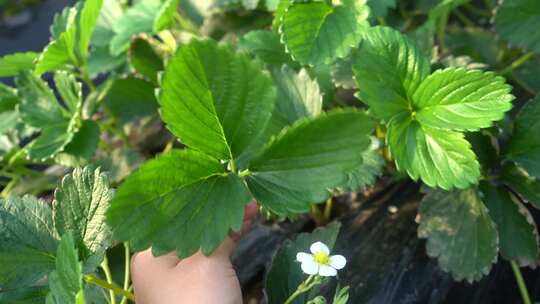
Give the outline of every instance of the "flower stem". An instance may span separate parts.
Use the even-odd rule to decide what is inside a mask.
[[[519,267],[515,261],[510,261],[514,275],[515,276],[518,287],[519,288],[523,303],[526,304],[530,304],[532,303],[529,296],[527,288],[520,270]]]
[[[310,275],[306,280],[299,285],[297,289],[284,303],[285,304],[289,304],[293,303],[296,298],[302,294],[310,290],[321,283],[321,280],[315,275]]]
[[[104,258],[104,259],[101,265],[100,265],[104,273],[107,280],[107,283],[111,286],[115,285],[113,283],[112,276],[108,263],[108,259],[106,254],[105,253]],[[116,302],[115,293],[113,289],[109,288],[106,289],[109,289],[110,303],[112,304],[116,304]]]
[[[323,212],[324,222],[325,224],[329,222],[331,217],[332,211],[333,202],[333,198],[331,196],[325,203],[324,214]]]
[[[134,295],[130,292],[119,287],[114,284],[108,282],[100,279],[95,276],[91,274],[86,274],[85,276],[84,274],[84,279],[87,283],[95,285],[108,290],[114,294],[120,295],[125,297],[133,301],[135,300],[135,299]]]
[[[505,75],[512,72],[513,71],[522,65],[526,62],[532,57],[534,56],[534,52],[531,51],[523,55],[514,61],[508,66],[499,72],[500,75]]]
[[[129,289],[130,281],[130,272],[131,260],[129,244],[128,242],[124,242],[125,254],[125,263],[124,282],[123,287],[124,291]],[[125,302],[127,298],[128,297],[124,296],[121,301],[121,304]]]

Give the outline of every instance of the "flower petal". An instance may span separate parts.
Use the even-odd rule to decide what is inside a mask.
[[[340,255],[334,255],[330,257],[329,264],[332,267],[338,270],[339,270],[345,267],[346,263],[346,259],[344,256]]]
[[[320,265],[320,267],[318,273],[321,276],[327,277],[336,276],[337,274],[337,270],[329,266],[324,265]]]
[[[308,261],[302,262],[301,267],[304,273],[311,275],[317,274],[319,271],[319,265],[312,260],[310,261]]]
[[[313,255],[306,253],[302,252],[298,252],[296,256],[296,260],[302,263],[310,261],[314,261]]]
[[[317,243],[313,243],[310,248],[311,253],[315,254],[321,252],[328,254],[330,253],[329,249],[326,245],[321,242],[315,242]]]

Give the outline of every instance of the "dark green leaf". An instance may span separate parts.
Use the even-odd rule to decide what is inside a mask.
[[[81,127],[74,135],[70,143],[66,145],[62,153],[61,153],[56,156],[56,160],[62,165],[74,167],[85,165],[94,155],[98,146],[100,138],[100,132],[98,124],[91,120],[84,120]]]
[[[440,190],[429,190],[421,203],[419,211],[421,221],[418,230],[419,237],[427,239],[427,252],[429,256],[438,259],[439,265],[444,271],[450,272],[457,281],[465,279],[470,282],[478,280],[484,275],[488,274],[493,263],[497,260],[498,240],[496,227],[489,215],[488,210],[480,199],[477,189],[471,189],[448,192]]]
[[[82,102],[82,87],[81,83],[77,82],[76,78],[71,74],[62,71],[55,73],[54,78],[55,83],[58,91],[68,109],[71,113],[75,113],[80,109]]]
[[[536,98],[528,102],[521,110],[515,121],[514,132],[506,150],[506,157],[514,161],[527,170],[528,173],[540,179],[540,119],[537,118],[540,117],[540,94]]]
[[[369,7],[371,11],[370,17],[375,18],[382,17],[384,18],[387,14],[388,10],[396,7],[396,0],[367,0],[367,4]]]
[[[128,178],[119,189],[112,202],[107,215],[109,223],[113,226],[115,238],[122,240],[129,240],[136,251],[152,246],[155,253],[162,254],[175,249],[179,257],[188,257],[200,249],[206,254],[211,253],[223,240],[230,229],[236,230],[240,229],[243,217],[243,208],[250,198],[245,187],[237,176],[232,174],[227,175],[223,166],[216,160],[200,152],[189,150],[182,150],[168,153],[148,162]]]
[[[275,32],[260,30],[252,31],[241,37],[238,45],[239,49],[244,50],[257,57],[267,64],[279,66],[286,64],[293,67],[295,63],[287,52],[286,54],[284,45],[280,41],[280,36]]]
[[[329,189],[342,185],[346,182],[348,173],[361,164],[363,159],[362,154],[369,146],[374,124],[364,113],[353,110],[337,110],[320,116],[314,119],[303,119],[284,131],[271,142],[267,146],[263,151],[252,160],[249,170],[253,173],[246,179],[251,192],[262,205],[276,213],[282,215],[305,212],[309,209],[311,204],[323,201],[330,195]]]
[[[505,259],[517,261],[521,267],[528,266],[532,268],[536,268],[538,261],[539,254],[538,243],[538,232],[532,216],[523,204],[509,193],[502,187],[496,187],[484,182],[480,186],[480,190],[483,195],[482,199],[488,209],[491,217],[497,226],[501,254]]]
[[[532,30],[540,27],[540,2],[535,0],[504,0],[496,10],[495,23],[495,27],[498,34],[512,45],[528,49],[540,53],[540,31]]]
[[[535,207],[540,209],[540,182],[537,178],[532,177],[524,170],[512,164],[507,164],[503,169],[501,180],[507,185]]]
[[[349,173],[346,183],[337,188],[337,192],[353,192],[361,190],[370,185],[374,184],[377,178],[382,175],[385,163],[384,159],[379,151],[379,144],[377,139],[372,138],[372,143],[369,149],[365,150],[362,156],[363,160],[362,164]]]
[[[55,226],[60,235],[71,232],[75,243],[81,250],[83,261],[91,259],[97,266],[100,262],[105,251],[112,242],[110,229],[105,222],[105,214],[112,196],[107,177],[98,169],[91,169],[89,166],[82,169],[77,168],[70,174],[65,176],[55,192],[55,199],[53,203],[54,217]]]
[[[38,54],[34,52],[27,52],[23,53],[17,53],[4,56],[0,58],[0,77],[16,76],[20,72],[24,70],[30,70],[34,68],[34,60],[37,58]]]
[[[429,74],[430,66],[428,59],[422,55],[413,42],[397,31],[386,27],[374,27],[367,31],[354,60],[353,69],[359,89],[357,95],[360,100],[369,105],[371,111],[380,119],[388,120],[393,116],[403,111],[410,111],[412,96],[424,78]]]
[[[337,59],[346,57],[352,48],[359,44],[362,32],[366,30],[368,26],[367,19],[369,10],[365,3],[358,3],[354,1],[344,1],[344,4],[333,7],[324,2],[311,1],[303,2],[298,1],[293,3],[285,11],[280,29],[282,40],[293,59],[304,65],[315,65],[332,63]]]
[[[201,41],[193,40],[192,42],[181,47],[169,62],[162,79],[159,101],[161,106],[161,117],[171,131],[186,145],[200,150],[219,159],[232,159],[241,154],[262,132],[270,119],[276,98],[276,92],[271,77],[263,71],[261,66],[251,61],[246,54],[235,54],[228,46],[219,46],[211,40]]]
[[[140,79],[131,76],[127,78],[114,80],[103,101],[105,105],[109,110],[113,116],[118,117],[121,123],[126,123],[134,120],[135,119],[155,114],[158,106],[154,93],[154,87],[150,82]]]
[[[0,260],[0,288],[20,288],[32,285],[54,269],[54,256],[58,242],[58,235],[53,225],[52,212],[45,202],[29,196],[21,198],[13,197],[0,201],[0,227]]]
[[[103,47],[97,47],[93,49],[88,62],[88,72],[90,77],[94,78],[100,74],[109,72],[119,68],[126,63],[126,56],[122,55],[114,56],[110,54],[108,46]]]
[[[271,267],[267,277],[265,288],[269,304],[280,304],[285,302],[288,298],[307,277],[302,271],[299,264],[296,260],[297,253],[302,252],[308,252],[311,245],[316,242],[321,242],[326,244],[332,251],[340,229],[340,225],[337,221],[324,227],[316,229],[311,234],[302,233],[293,241],[287,240],[277,252],[272,261]],[[305,295],[301,295],[292,303],[297,304],[304,303],[308,300]]]
[[[157,85],[158,81],[158,72],[163,71],[163,61],[161,57],[157,54],[153,47],[148,40],[141,37],[137,37],[139,38],[134,39],[131,45],[129,53],[129,60],[134,72],[141,75],[150,81]]]
[[[48,288],[44,286],[37,287],[20,288],[12,290],[4,291],[0,291],[0,303],[19,304],[42,304],[45,302],[45,298],[48,292]]]
[[[462,133],[427,127],[412,119],[406,114],[396,116],[391,120],[388,127],[387,142],[390,152],[396,163],[397,168],[401,171],[406,171],[412,179],[416,180],[420,177],[424,183],[431,187],[440,187],[447,190],[454,188],[464,189],[477,182],[480,176],[480,167],[475,155]]]

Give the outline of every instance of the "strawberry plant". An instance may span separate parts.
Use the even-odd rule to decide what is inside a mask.
[[[499,257],[510,262],[524,303],[531,302],[519,268],[537,266],[540,250],[534,209],[540,208],[540,87],[538,83],[540,54],[540,4],[537,0],[493,1],[266,0],[262,1],[222,0],[195,1],[163,0],[82,0],[56,14],[50,28],[50,42],[39,52],[18,52],[0,58],[0,101],[0,303],[127,303],[135,299],[131,288],[129,263],[132,253],[150,249],[155,257],[173,252],[182,259],[200,252],[210,256],[231,233],[241,231],[246,205],[255,201],[266,223],[307,222],[321,225],[339,217],[333,198],[348,193],[368,193],[378,182],[411,180],[421,185],[422,198],[418,206],[418,237],[425,240],[426,253],[456,280],[477,281],[488,274]],[[263,285],[268,303],[345,303],[355,295],[355,286],[334,287],[332,277],[352,266],[334,249],[341,224],[335,222],[286,242],[275,254]],[[117,264],[119,247],[123,247],[124,266]],[[123,284],[116,282],[123,273]]]

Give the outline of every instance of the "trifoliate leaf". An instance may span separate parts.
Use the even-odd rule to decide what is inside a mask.
[[[23,53],[17,53],[4,56],[0,58],[0,77],[16,76],[20,72],[24,70],[30,70],[34,68],[34,60],[37,58],[38,54],[34,52],[27,52]]]
[[[497,226],[501,255],[508,260],[513,260],[518,262],[521,267],[528,266],[535,269],[539,258],[538,237],[538,232],[534,221],[530,213],[525,206],[505,189],[503,187],[490,185],[489,183],[484,182],[480,184],[480,190],[482,194],[482,200],[489,210],[489,214]]]
[[[89,0],[76,4],[67,15],[69,17],[62,33],[56,33],[58,36],[47,45],[37,60],[35,70],[38,75],[49,71],[65,69],[67,65],[80,66],[85,66],[88,59],[88,50],[90,43],[100,12],[103,0]]]
[[[309,1],[305,2],[295,1],[286,9],[280,29],[282,40],[293,59],[304,65],[316,65],[333,63],[336,59],[346,57],[352,48],[357,46],[360,41],[362,33],[368,28],[367,18],[370,11],[363,1],[345,1],[344,4],[332,7],[325,2]]]
[[[310,233],[302,233],[297,236],[295,240],[287,240],[277,252],[273,258],[270,270],[267,276],[265,291],[268,298],[268,303],[271,304],[283,303],[295,292],[297,288],[306,278],[306,276],[301,269],[299,264],[296,260],[296,255],[300,252],[304,252],[309,253],[309,249],[312,244],[316,242],[321,242],[328,246],[331,251],[336,241],[340,229],[340,225],[337,221],[324,227],[319,228]],[[308,294],[303,294],[298,297],[294,304],[305,303],[308,299]]]
[[[331,189],[344,184],[347,179],[347,174],[362,163],[363,157],[362,153],[369,147],[371,134],[375,124],[364,113],[353,110],[342,111],[338,110],[310,119],[306,119],[299,121],[290,128],[286,129],[277,137],[258,155],[251,162],[249,170],[253,173],[246,179],[251,192],[260,203],[277,214],[299,213],[308,211],[311,204],[321,202],[328,198]]]
[[[239,49],[244,50],[255,56],[267,64],[271,65],[280,66],[285,64],[293,67],[296,63],[292,59],[288,53],[286,53],[284,45],[280,43],[280,38],[278,34],[274,32],[261,30],[256,30],[248,33],[241,37],[238,44]]]
[[[271,77],[263,71],[261,66],[252,61],[244,54],[235,54],[228,46],[219,46],[213,41],[194,41],[179,48],[176,54],[170,59],[162,78],[159,99],[161,107],[161,117],[173,134],[177,136],[184,144],[220,159],[232,159],[239,155],[262,133],[268,122],[274,108],[276,93]]]
[[[540,94],[527,103],[521,110],[515,121],[514,131],[507,148],[505,152],[507,158],[513,160],[526,170],[531,175],[540,178],[540,118]]]
[[[113,26],[114,31],[116,34],[110,42],[110,51],[113,56],[119,55],[128,49],[131,41],[132,36],[141,33],[152,33],[154,28],[154,23],[161,8],[161,1],[153,0],[142,0],[137,2],[127,10],[123,16],[116,20]]]
[[[58,242],[58,236],[53,224],[51,209],[42,201],[30,196],[26,196],[22,198],[12,197],[5,200],[0,199],[0,243],[0,285],[1,289],[20,288],[32,285],[54,269],[54,257]]]
[[[41,130],[41,134],[25,148],[28,152],[28,156],[32,159],[42,160],[53,156],[64,149],[64,148],[72,139],[80,120],[80,108],[82,105],[80,86],[72,77],[65,74],[61,74],[55,77],[57,87],[62,95],[69,99],[63,102],[69,107],[66,109],[60,105],[54,94],[44,81],[31,72],[27,71],[21,73],[16,79],[19,94],[21,101],[19,108],[23,122],[29,126],[37,128]]]
[[[480,170],[479,165],[469,143],[464,138],[463,133],[427,127],[410,118],[407,114],[397,116],[391,120],[388,126],[387,141],[390,152],[396,163],[397,168],[402,171],[406,171],[412,179],[416,180],[420,177],[424,183],[431,187],[438,187],[448,190],[455,187],[463,189],[477,182],[480,176]]]
[[[368,105],[373,113],[380,119],[388,120],[394,115],[403,111],[408,111],[411,107],[411,98],[423,79],[429,74],[430,66],[428,59],[424,57],[413,42],[396,30],[386,27],[374,27],[367,31],[354,58],[353,70],[359,89],[357,95],[360,100]]]
[[[379,144],[377,138],[372,138],[370,148],[364,151],[362,157],[363,161],[361,165],[356,168],[351,172],[348,173],[347,182],[336,189],[339,192],[353,192],[361,190],[369,185],[372,185],[376,180],[378,176],[382,175],[385,163],[383,158],[379,151]]]
[[[129,54],[129,61],[131,66],[135,73],[141,75],[146,79],[157,85],[158,83],[158,73],[163,70],[163,59],[158,55],[153,47],[148,40],[142,37],[137,37],[139,38],[134,39],[130,47]]]
[[[155,88],[150,82],[130,76],[129,78],[115,79],[103,100],[105,107],[110,111],[112,115],[118,118],[121,123],[126,123],[136,119],[156,114],[158,105],[154,92]]]
[[[55,199],[53,203],[54,217],[55,226],[60,235],[71,231],[74,240],[82,255],[84,261],[91,259],[95,266],[99,264],[105,251],[111,243],[111,230],[105,222],[105,214],[112,196],[107,177],[98,169],[93,169],[89,167],[82,168],[77,168],[70,174],[65,176],[55,192]]]
[[[59,304],[72,303],[74,304],[85,303],[84,298],[84,292],[82,278],[82,265],[78,257],[78,253],[74,238],[70,233],[63,234],[63,236],[58,247],[56,258],[56,267],[54,271],[50,273],[48,277],[50,292],[47,296],[46,304]]]
[[[540,182],[537,178],[532,177],[524,170],[512,164],[509,164],[504,167],[502,172],[501,179],[506,185],[516,192],[528,202],[538,209],[540,209]]]
[[[488,274],[493,263],[497,260],[498,240],[496,227],[489,215],[488,210],[479,197],[477,189],[471,189],[448,192],[440,190],[430,190],[421,202],[419,212],[421,220],[418,230],[419,238],[427,238],[427,252],[429,256],[438,259],[439,265],[443,270],[451,273],[455,280],[465,279],[470,282],[478,280],[484,275]]]
[[[499,6],[496,11],[495,22],[496,31],[504,40],[508,41],[511,45],[520,47],[540,53],[540,32],[536,30],[532,30],[540,27],[540,2],[533,0],[504,0]]]
[[[490,72],[484,72],[477,70],[468,70],[461,68],[449,68],[442,70],[438,70],[426,78],[412,95],[413,105],[416,110],[416,118],[421,124],[429,127],[461,131],[473,131],[491,126],[493,122],[502,119],[505,113],[512,108],[511,101],[515,98],[510,93],[512,89],[510,85],[506,84],[505,79]]]
[[[230,229],[238,231],[241,227],[243,219],[243,207],[251,200],[247,190],[239,178],[233,174],[227,174],[223,165],[216,160],[202,153],[191,150],[183,150],[168,153],[148,162],[126,179],[116,194],[107,213],[107,217],[117,239],[130,241],[136,251],[152,246],[155,254],[164,254],[175,249],[179,257],[190,256],[200,249],[206,254],[210,254],[224,240]]]
[[[157,33],[172,26],[175,22],[175,15],[178,15],[177,11],[180,1],[181,0],[165,0],[157,14],[154,20],[153,27],[153,33]]]

